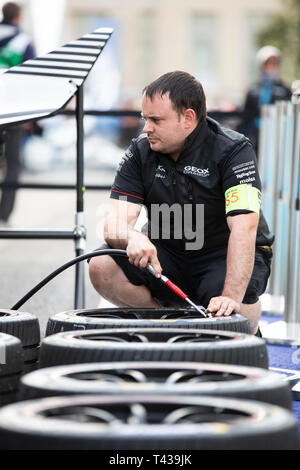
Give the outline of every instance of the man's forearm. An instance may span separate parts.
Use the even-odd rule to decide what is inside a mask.
[[[255,248],[256,230],[251,230],[247,233],[241,233],[237,230],[232,230],[230,234],[228,245],[227,256],[226,276],[225,278],[224,287],[221,295],[229,297],[240,303],[242,302],[245,293],[252,274],[254,264]]]
[[[139,233],[139,232],[131,228],[127,227],[126,232],[126,234],[124,231],[120,232],[116,232],[112,233],[107,230],[105,230],[104,234],[104,238],[106,243],[113,248],[118,249],[122,249],[126,250],[130,237],[134,236],[135,233]]]
[[[157,277],[161,276],[162,269],[157,256],[157,251],[155,246],[146,235],[132,228],[128,227],[126,233],[126,237],[124,236],[124,232],[112,233],[106,232],[105,240],[112,248],[119,249],[124,249],[126,250],[129,262],[140,268],[146,268],[147,264],[151,263]]]
[[[121,200],[110,199],[110,204],[109,211],[104,224],[104,239],[112,248],[121,249],[126,249],[128,244],[129,240],[139,232],[134,229],[135,224],[141,211],[141,206]]]

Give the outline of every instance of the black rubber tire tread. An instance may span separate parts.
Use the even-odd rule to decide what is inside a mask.
[[[165,362],[157,364],[141,362],[125,363],[105,363],[81,364],[43,368],[22,377],[20,384],[20,400],[26,400],[54,396],[87,394],[117,396],[126,394],[161,395],[207,395],[224,397],[241,398],[260,401],[283,407],[292,410],[292,396],[287,383],[277,374],[271,372],[261,368],[231,365],[199,363],[175,363]],[[146,382],[126,381],[112,382],[108,379],[101,377],[101,381],[81,378],[73,374],[90,374],[119,372],[123,370],[126,372],[138,370],[145,374],[147,378]],[[202,371],[208,375],[198,383],[187,382],[175,383],[167,383],[163,381],[172,373],[183,370],[192,374]],[[213,373],[218,373],[224,380],[213,381]],[[225,379],[229,376],[230,380]]]
[[[39,369],[39,361],[35,361],[35,362],[24,364],[23,369],[23,375],[30,373]]]
[[[13,391],[18,390],[19,388],[21,373],[16,373],[18,374],[12,374],[0,377],[0,394],[9,393]]]
[[[213,329],[238,332],[250,334],[250,328],[249,321],[244,317],[238,314],[234,314],[228,317],[216,317],[202,318],[193,313],[193,310],[181,308],[176,309],[172,308],[158,309],[130,309],[112,308],[110,309],[96,309],[76,310],[58,313],[48,319],[46,330],[46,336],[65,331],[71,331],[79,329],[130,328],[154,328],[158,327],[167,328],[190,328]],[[161,319],[162,316],[173,312],[182,312],[182,316],[186,313],[196,318],[178,319]],[[102,318],[101,314],[116,315],[121,317],[120,319]],[[140,318],[137,319],[131,319],[127,317],[134,315]]]
[[[5,363],[1,364],[1,356],[0,359],[0,377],[21,372],[22,372],[23,368],[23,360],[24,362],[23,349],[21,343],[19,339],[11,335],[0,333],[0,355],[2,355],[2,352],[5,351]]]
[[[0,450],[7,450],[169,450],[299,450],[299,439],[296,419],[290,411],[276,406],[254,401],[219,398],[209,396],[203,397],[168,397],[164,396],[146,397],[135,395],[129,397],[89,396],[80,396],[47,398],[16,403],[3,407],[0,411]],[[110,411],[120,418],[119,409],[128,410],[130,406],[139,404],[146,410],[148,421],[141,424],[127,423],[128,412],[117,426],[101,422],[83,422],[82,417],[88,410],[98,408]],[[162,418],[179,409],[194,409],[198,416],[194,422],[189,419],[182,422],[161,423]],[[71,421],[62,417],[70,406],[74,417]],[[212,419],[205,418],[208,412]]]
[[[23,346],[29,346],[36,345],[40,343],[40,329],[39,322],[36,316],[30,313],[25,312],[21,312],[13,310],[8,310],[0,309],[0,332],[1,332],[15,336],[21,340]]]
[[[18,401],[18,398],[19,392],[16,390],[13,391],[5,394],[0,394],[0,407],[5,406],[9,404],[14,403]]]
[[[130,329],[95,330],[63,332],[44,338],[41,344],[40,367],[46,367],[58,365],[77,363],[129,361],[176,361],[203,362],[244,365],[268,368],[268,356],[265,341],[252,335],[225,331],[186,329],[140,328]],[[150,342],[146,343],[131,342],[125,343],[102,341],[92,341],[87,339],[93,335],[102,336],[121,334],[142,334],[150,338]],[[187,334],[196,338],[206,335],[208,341],[197,343],[166,343],[167,338]],[[151,342],[154,337],[156,342]]]
[[[40,345],[37,346],[24,348],[23,349],[24,357],[24,361],[25,365],[27,362],[37,361],[39,360],[40,350]]]

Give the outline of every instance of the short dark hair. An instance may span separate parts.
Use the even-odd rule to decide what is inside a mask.
[[[21,14],[21,6],[13,2],[8,2],[4,4],[2,8],[3,18],[4,21],[9,23],[11,22]]]
[[[151,99],[155,94],[159,94],[162,96],[169,92],[169,97],[175,110],[180,114],[186,109],[190,108],[194,110],[199,121],[206,120],[206,98],[201,83],[193,76],[186,72],[180,71],[173,71],[163,75],[151,83],[143,89],[143,94],[144,94]]]

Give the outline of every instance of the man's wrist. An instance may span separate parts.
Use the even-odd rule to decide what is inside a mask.
[[[224,288],[221,294],[221,296],[229,297],[238,303],[241,304],[244,297],[244,293],[241,293],[241,291],[237,292],[232,289]]]
[[[137,236],[142,236],[146,238],[147,238],[147,236],[141,232],[132,228],[128,228],[127,237],[127,239],[128,243]]]

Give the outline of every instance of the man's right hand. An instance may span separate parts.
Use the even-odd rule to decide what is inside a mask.
[[[112,248],[121,249],[126,249],[130,263],[140,268],[145,268],[149,262],[153,267],[158,278],[163,271],[157,257],[157,252],[156,248],[146,235],[134,229],[137,220],[141,210],[141,205],[136,204],[123,200],[109,199],[109,207],[104,226],[104,239]]]
[[[149,262],[153,267],[156,273],[156,277],[160,277],[162,272],[162,268],[157,257],[157,252],[156,248],[149,238],[140,232],[134,230],[130,230],[128,238],[127,253],[130,263],[140,268],[145,268]]]

